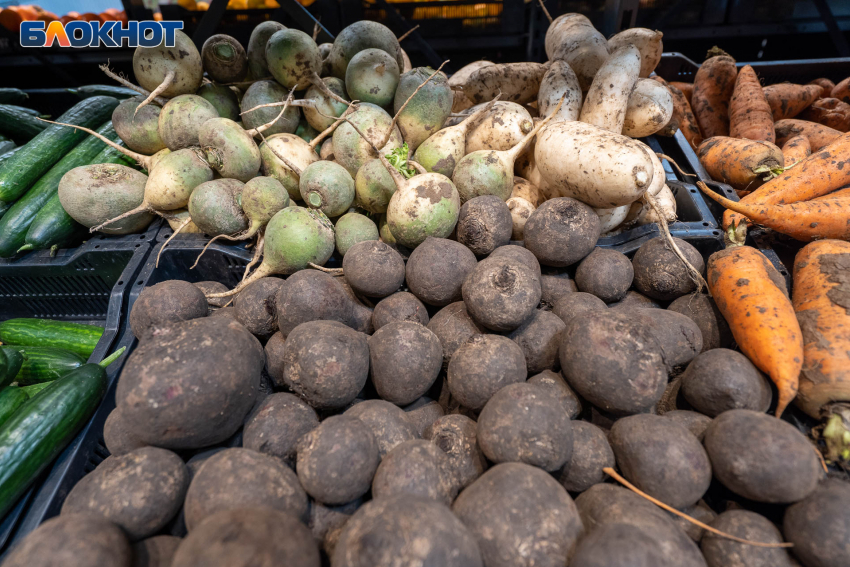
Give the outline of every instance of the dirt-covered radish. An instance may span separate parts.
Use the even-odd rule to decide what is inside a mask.
[[[466,138],[466,153],[481,150],[509,150],[521,141],[535,126],[531,115],[527,109],[521,105],[505,101],[498,101],[475,125],[471,125]],[[469,115],[486,105],[477,105],[466,111]]]
[[[158,96],[172,98],[179,95],[195,93],[201,85],[204,71],[201,56],[191,38],[178,29],[175,33],[175,43],[173,47],[167,47],[164,41],[157,47],[136,47],[133,58],[133,69],[135,78],[142,87],[151,93],[140,106],[143,106]]]
[[[416,149],[413,159],[424,167],[427,171],[440,173],[448,177],[452,176],[456,165],[467,153],[467,146],[466,137],[469,132],[493,107],[497,103],[498,97],[477,110],[459,124],[440,129],[421,143]]]
[[[468,200],[460,209],[457,227],[457,240],[478,255],[488,255],[498,247],[508,244],[513,230],[513,223],[510,209],[501,198],[494,195],[485,195]]]
[[[600,229],[602,235],[613,230],[622,224],[626,219],[630,211],[631,205],[623,205],[623,206],[611,208],[595,208],[594,210],[600,218]]]
[[[159,134],[164,144],[172,151],[199,145],[199,132],[202,125],[208,120],[219,117],[218,112],[214,106],[205,99],[194,94],[187,94],[178,96],[170,100],[163,108],[159,116],[158,127]]]
[[[555,108],[550,116],[540,121],[525,137],[521,142],[507,151],[481,150],[466,154],[457,164],[452,175],[452,180],[460,195],[462,202],[484,195],[494,195],[505,201],[509,198],[513,189],[514,166],[517,159],[525,150],[531,141],[543,127],[547,125],[558,112],[563,104],[563,98]]]
[[[313,105],[301,107],[307,122],[318,131],[323,131],[332,125],[334,121],[330,116],[341,117],[347,106],[325,95],[323,90],[311,84],[304,96],[304,101],[310,101]],[[346,99],[349,97],[345,89],[345,83],[341,80],[334,77],[326,77],[322,79],[327,88],[339,96]]]
[[[243,183],[235,179],[222,178],[206,182],[199,185],[193,190],[188,203],[189,212],[193,222],[205,233],[212,236],[217,236],[223,234],[235,234],[245,231],[248,227],[248,220],[240,205]]]
[[[539,63],[522,62],[514,63],[495,64],[482,67],[471,73],[462,88],[466,97],[477,104],[491,100],[501,93],[504,100],[521,104],[525,104],[534,100],[539,89],[541,80],[546,71],[546,66]]]
[[[262,22],[255,27],[251,33],[247,48],[248,67],[249,71],[248,78],[252,80],[256,80],[265,79],[271,76],[267,65],[266,56],[266,45],[270,37],[279,30],[286,29],[286,26],[278,22],[269,20]]]
[[[541,117],[548,117],[563,97],[564,101],[556,119],[573,121],[578,120],[582,105],[582,91],[577,76],[567,62],[558,60],[553,61],[542,78],[537,96],[538,111]]]
[[[204,69],[212,80],[221,83],[229,83],[241,81],[246,77],[248,70],[248,61],[246,53],[241,44],[234,37],[224,34],[215,34],[205,41],[201,51],[201,56]]]
[[[530,216],[534,211],[536,207],[527,200],[521,197],[510,197],[506,202],[511,215],[512,225],[511,240],[515,240],[520,241],[524,239],[524,228],[527,221]]]
[[[649,79],[638,79],[628,99],[622,133],[633,138],[645,137],[655,133],[662,129],[672,118],[673,110],[673,100],[669,90],[659,82]]]
[[[213,83],[206,83],[195,93],[210,102],[216,109],[220,117],[227,118],[236,121],[240,121],[240,112],[239,99],[235,91],[230,87]]]
[[[198,133],[198,139],[209,163],[222,177],[236,179],[244,183],[257,176],[262,162],[259,148],[248,131],[237,123],[226,118],[213,118],[203,123]]]
[[[277,179],[286,189],[292,200],[300,200],[300,173],[311,164],[319,160],[319,156],[315,152],[312,145],[305,142],[295,134],[284,133],[268,137],[261,143],[260,148],[263,165],[263,171],[265,175]],[[284,157],[286,161],[281,160],[280,157]]]
[[[247,113],[248,110],[265,104],[276,103],[284,103],[290,92],[275,81],[269,80],[261,80],[252,84],[245,93],[241,101],[242,119],[243,125],[249,129],[257,128],[276,119],[280,112],[278,108],[272,107],[260,108]],[[299,122],[300,112],[298,108],[290,105],[281,117],[276,121],[272,127],[263,132],[267,137],[282,133],[294,133]]]
[[[542,176],[549,185],[555,187],[561,195],[575,198],[593,207],[600,208],[610,208],[629,205],[641,197],[653,181],[654,165],[649,148],[640,142],[619,134],[580,122],[554,121],[540,133],[535,144],[535,160]]]
[[[346,101],[328,89],[319,76],[322,69],[322,62],[318,47],[314,40],[307,34],[299,30],[288,28],[276,32],[270,37],[266,46],[266,59],[269,70],[274,78],[287,89],[293,89],[304,90],[311,84],[322,90],[324,94],[344,104]]]
[[[301,198],[308,207],[321,210],[327,217],[336,217],[345,213],[353,203],[355,195],[355,186],[354,181],[346,169],[337,163],[325,161],[315,161],[304,169],[300,174],[299,189]]]
[[[613,51],[596,75],[584,101],[580,115],[581,121],[618,134],[622,133],[628,101],[639,75],[641,61],[639,49],[630,44],[626,44]]]
[[[372,242],[377,244],[379,239],[379,233],[377,225],[368,217],[362,214],[352,211],[341,216],[335,223],[335,239],[337,251],[345,258],[349,250],[355,245],[362,242]],[[394,289],[398,289],[397,285]]]
[[[451,112],[453,96],[445,74],[427,67],[418,67],[401,75],[394,97],[394,110],[398,117],[398,126],[405,141],[413,152],[427,139],[442,128]]]
[[[448,82],[449,86],[453,88],[453,97],[452,112],[458,113],[475,105],[463,92],[462,86],[473,72],[484,66],[495,64],[489,61],[481,60],[469,64],[463,67],[449,77]]]
[[[355,179],[355,205],[372,213],[385,213],[391,197],[396,190],[396,186],[391,175],[383,165],[380,159],[376,158],[365,163],[357,172]]]
[[[59,199],[64,210],[76,221],[89,228],[97,226],[107,220],[121,215],[128,211],[136,209],[144,199],[147,176],[129,167],[118,164],[98,164],[77,167],[65,174],[60,181],[58,188]],[[103,227],[100,231],[109,234],[125,234],[139,231],[148,225],[154,216],[148,211],[140,211],[110,226]]]
[[[348,122],[342,124],[334,130],[333,137],[334,155],[337,162],[348,170],[351,175],[355,176],[357,172],[364,164],[377,156],[378,150],[373,149],[372,145],[377,144],[385,140],[387,132],[392,124],[392,117],[381,107],[368,103],[361,103],[348,117]],[[402,143],[402,136],[397,127],[393,127],[389,139],[379,151],[382,155],[400,147]],[[355,130],[354,126],[365,135],[365,139]]]
[[[386,108],[392,103],[395,91],[399,84],[400,70],[395,58],[383,50],[375,48],[370,48],[359,52],[352,58],[346,70],[345,81],[346,90],[353,99],[371,103]]]
[[[330,257],[335,246],[333,226],[324,214],[319,211],[294,206],[290,206],[277,212],[268,223],[265,230],[265,240],[262,264],[235,288],[229,292],[208,295],[212,298],[234,295],[258,279],[276,274],[288,275],[305,268],[310,264],[324,265]]]
[[[112,121],[114,130],[129,149],[147,155],[151,155],[167,147],[159,135],[158,122],[162,108],[153,102],[137,112],[136,110],[143,100],[139,96],[123,100],[113,112]]]
[[[587,91],[597,73],[609,55],[609,49],[605,37],[597,30],[586,16],[576,13],[569,13],[560,16],[553,21],[547,30],[545,38],[545,51],[550,61],[562,60],[569,64],[575,72],[583,91]]]
[[[349,62],[358,52],[371,48],[379,48],[394,57],[399,68],[403,69],[404,63],[399,43],[394,33],[384,25],[373,21],[361,20],[344,28],[336,37],[327,58],[331,72],[336,78],[344,79]]]
[[[619,33],[608,39],[608,45],[609,51],[613,53],[613,51],[622,45],[631,44],[638,48],[641,57],[640,78],[648,78],[660,61],[663,50],[662,38],[663,36],[662,32],[645,28],[630,28]]]
[[[500,332],[511,331],[519,327],[532,316],[541,298],[542,293],[539,276],[532,269],[518,261],[507,258],[487,258],[479,263],[464,280],[462,288],[462,296],[467,309],[474,320],[485,327]]]
[[[641,199],[632,204],[624,220],[627,226],[633,224],[640,226],[659,222],[659,217],[654,207],[648,201],[648,191]],[[677,206],[674,195],[666,183],[654,198],[654,203],[661,213],[662,216],[666,222],[671,223],[675,221],[677,217]]]

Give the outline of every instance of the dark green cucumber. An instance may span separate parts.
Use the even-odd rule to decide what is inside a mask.
[[[53,382],[44,382],[26,386],[22,386],[21,389],[30,399],[43,390]]]
[[[0,218],[0,257],[7,258],[15,255],[26,242],[26,236],[31,225],[37,214],[42,211],[51,198],[58,195],[58,187],[63,176],[69,171],[77,167],[89,164],[107,145],[93,136],[88,136],[41,177],[29,191]],[[110,139],[117,137],[110,120],[99,128],[98,132]],[[59,231],[67,226],[56,226]],[[57,235],[57,240],[62,238]]]
[[[83,98],[102,95],[103,96],[111,96],[119,99],[123,99],[140,96],[140,93],[126,87],[107,85],[87,85],[73,89],[68,89],[68,91]]]
[[[54,246],[65,247],[72,245],[85,237],[88,232],[87,228],[73,220],[62,207],[57,192],[37,214],[30,225],[25,237],[25,244],[18,251],[50,249]],[[135,167],[136,162],[116,149],[107,146],[89,162],[90,164],[107,163],[116,163]],[[118,144],[123,146],[123,142],[115,135],[112,139]]]
[[[0,221],[2,218],[8,210],[12,207],[14,203],[5,203],[1,201],[0,202]]]
[[[38,110],[32,109],[26,107],[13,105],[5,105],[8,107],[31,116],[38,117],[45,117],[48,115],[42,115]]]
[[[4,346],[0,348],[6,355],[10,351],[15,351],[26,357],[13,380],[20,385],[25,386],[33,384],[53,381],[87,362],[82,356],[66,350],[49,347],[40,347]]]
[[[97,409],[106,391],[108,382],[105,367],[123,353],[123,348],[99,364],[86,364],[72,371],[61,378],[48,384],[45,388],[22,405],[0,428],[0,517],[4,516],[39,475],[72,440]]]
[[[43,319],[17,318],[0,322],[0,339],[5,345],[18,346],[38,346],[58,348],[70,351],[88,359],[94,350],[103,333],[103,329],[97,326]]]
[[[13,382],[24,361],[24,357],[21,352],[14,350],[5,350],[0,350],[0,390]]]
[[[20,387],[10,386],[0,390],[0,426],[8,420],[29,398],[29,397]]]
[[[90,135],[78,129],[52,124],[27,143],[22,150],[0,165],[0,201],[11,202],[21,197],[30,187],[68,152]],[[118,104],[118,100],[112,97],[95,96],[81,101],[55,121],[67,124],[95,128],[111,118],[111,114]]]
[[[15,148],[16,146],[15,142],[9,140],[0,141],[0,155],[1,155]]]
[[[0,154],[0,164],[12,157],[14,155],[23,148],[23,146],[19,146],[9,150],[4,153]]]
[[[36,117],[26,112],[21,111],[19,107],[4,104],[0,104],[0,133],[12,138],[25,141],[31,140],[51,125],[40,120]]]
[[[24,102],[28,97],[27,93],[17,88],[0,88],[0,104],[16,104]]]

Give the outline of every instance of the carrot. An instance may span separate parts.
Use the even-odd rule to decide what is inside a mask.
[[[788,298],[784,280],[777,271],[759,251],[749,246],[733,246],[713,254],[708,258],[707,269],[709,290],[719,309],[728,323],[735,339],[741,350],[756,366],[767,374],[777,387],[779,395],[776,417],[780,416],[797,392],[798,379],[803,361],[803,346],[802,335],[791,302]]]
[[[833,98],[836,98],[844,102],[850,103],[850,76],[833,87],[830,92],[830,96]]]
[[[804,348],[804,363],[800,377],[799,392],[796,403],[803,411],[815,418],[820,418],[822,410],[829,403],[850,401],[850,243],[836,240],[821,240],[807,245],[798,252],[794,264],[794,279],[793,304],[802,333]]]
[[[774,121],[793,118],[819,98],[824,91],[823,87],[814,84],[802,85],[787,83],[782,83],[764,87],[764,93],[772,112]]]
[[[836,140],[842,133],[832,128],[815,123],[802,120],[792,119],[783,119],[775,123],[776,142],[780,147],[790,138],[801,134],[806,136],[809,139],[812,151],[818,151]]]
[[[799,115],[800,119],[818,123],[842,132],[847,132],[850,128],[850,104],[843,102],[836,98],[822,98],[816,101]]]
[[[798,135],[788,139],[782,147],[782,151],[784,158],[785,167],[790,167],[811,155],[811,147],[808,138],[802,135]]]
[[[844,188],[832,192],[822,196],[812,199],[812,201],[817,201],[837,199],[838,198],[842,199],[850,196],[850,188]]]
[[[685,96],[682,91],[668,83],[662,78],[656,75],[652,78],[667,86],[673,98],[674,107],[672,121],[676,122],[683,135],[695,151],[702,142],[702,137],[697,122],[687,98]]]
[[[812,80],[809,84],[818,85],[824,89],[823,94],[829,96],[832,90],[835,86],[834,82],[827,78],[820,78]]]
[[[669,82],[670,85],[675,87],[680,90],[688,101],[689,105],[691,103],[693,90],[693,83],[677,82]]]
[[[784,160],[782,151],[770,142],[717,136],[704,141],[697,150],[699,161],[713,179],[730,185],[737,190],[752,190],[760,186],[773,175],[779,175],[783,170]]]
[[[709,58],[701,66],[695,75],[693,92],[692,96],[693,110],[704,138],[729,135],[729,104],[735,85],[737,73],[734,59],[727,55],[718,55]]]
[[[764,185],[752,194],[741,200],[742,205],[772,205],[808,201],[836,190],[850,183],[850,134],[845,134],[829,146],[811,155],[779,176]],[[728,230],[731,226],[736,232],[740,231],[739,241],[745,232],[746,217],[731,211],[725,211],[723,219],[723,228]]]
[[[838,197],[783,204],[745,203],[746,197],[738,202],[731,201],[709,189],[701,180],[696,184],[711,198],[730,210],[746,216],[751,221],[801,241],[806,242],[822,239],[836,239],[845,240],[850,239],[850,197]],[[736,233],[729,237],[734,242],[741,241]]]
[[[760,140],[773,143],[775,139],[772,112],[755,71],[747,64],[738,73],[733,93],[729,104],[730,136],[734,138],[742,138],[752,140]]]

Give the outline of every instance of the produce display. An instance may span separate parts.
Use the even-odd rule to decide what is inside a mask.
[[[127,22],[127,16],[125,12],[116,8],[108,8],[100,13],[87,12],[81,13],[71,10],[61,17],[36,5],[9,5],[0,9],[0,26],[12,32],[18,33],[23,21],[43,21],[47,24],[53,21],[59,21],[64,24],[73,21],[98,21],[103,22],[112,21]]]
[[[662,54],[662,33],[638,27],[607,39],[580,13],[552,20],[545,39],[548,62],[472,63],[449,77],[440,68],[412,67],[393,32],[377,22],[359,21],[322,46],[306,33],[270,21],[256,26],[247,47],[220,33],[198,48],[179,31],[176,46],[136,49],[133,81],[103,70],[138,96],[119,99],[97,91],[47,126],[0,166],[0,198],[19,199],[0,220],[32,231],[28,210],[61,212],[90,231],[131,233],[161,215],[173,229],[152,260],[190,232],[209,240],[251,242],[253,257],[236,286],[201,279],[187,264],[184,279],[157,278],[139,293],[124,321],[136,339],[115,384],[115,407],[104,421],[103,442],[111,455],[62,495],[61,511],[16,544],[2,566],[81,565],[380,567],[427,565],[452,567],[845,566],[850,548],[850,484],[841,472],[850,459],[850,418],[847,413],[850,246],[844,232],[811,233],[795,258],[793,292],[761,250],[744,244],[746,223],[849,224],[842,210],[842,134],[819,122],[776,116],[790,105],[770,103],[753,70],[720,53],[703,64],[692,88],[651,76]],[[99,338],[91,327],[15,319],[0,324],[0,449],[0,496],[6,511],[96,408],[106,388],[104,367],[122,353],[85,365]],[[728,202],[729,246],[686,239],[670,232],[677,205],[661,160],[643,138],[679,131],[723,176],[776,175],[751,194],[768,200]],[[601,238],[644,225],[657,226],[625,252],[599,246]],[[802,192],[835,218],[775,213]],[[817,151],[789,169],[768,138],[798,155]],[[822,423],[808,436],[786,418]]]

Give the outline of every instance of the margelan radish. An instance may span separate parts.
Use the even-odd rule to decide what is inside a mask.
[[[219,117],[228,118],[235,121],[240,121],[240,109],[239,100],[235,91],[230,87],[213,83],[206,83],[200,87],[196,94],[209,102],[217,110]]]
[[[400,70],[395,60],[391,55],[380,49],[370,48],[357,53],[351,60],[346,71],[345,87],[347,92],[355,99],[374,104],[387,109],[392,103],[394,95],[399,84]]]
[[[335,246],[333,226],[321,211],[292,206],[281,210],[270,220],[265,230],[265,242],[263,252],[263,260],[259,267],[235,288],[228,292],[208,295],[208,298],[228,297],[236,294],[258,279],[275,274],[289,275],[306,268],[311,264],[321,265],[325,264],[333,252]]]
[[[313,102],[312,106],[304,106],[302,110],[307,121],[313,128],[320,131],[324,130],[332,125],[334,121],[329,116],[337,117],[342,115],[348,106],[326,96],[322,90],[311,84],[304,96],[304,100]],[[344,99],[349,98],[343,81],[334,77],[326,77],[322,79],[328,89]]]
[[[276,32],[270,37],[266,47],[266,59],[269,70],[274,78],[287,89],[295,87],[299,90],[304,90],[312,83],[327,96],[344,104],[348,102],[329,90],[319,76],[322,68],[322,62],[316,42],[307,34],[299,30],[288,28]]]
[[[199,143],[211,167],[217,171],[222,177],[237,179],[242,182],[246,182],[255,177],[258,173],[262,163],[260,151],[250,132],[232,120],[225,118],[213,118],[201,125],[198,134]]]
[[[362,165],[355,176],[355,205],[372,213],[385,213],[391,197],[396,190],[396,185],[391,176],[378,157]]]
[[[402,136],[397,127],[393,126],[388,140],[381,144],[392,124],[392,119],[386,111],[378,106],[368,103],[360,103],[355,111],[350,114],[345,123],[341,124],[333,133],[334,155],[337,162],[348,170],[352,177],[368,161],[377,157],[372,145],[379,146],[381,153],[387,153],[402,146]],[[367,138],[362,137],[354,130],[355,125]]]
[[[267,65],[266,56],[266,46],[270,37],[276,32],[287,28],[283,24],[273,21],[264,21],[256,26],[251,33],[247,48],[248,70],[248,79],[255,80],[265,79],[271,76]]]
[[[561,102],[555,108],[550,116],[540,121],[526,136],[522,141],[510,150],[506,151],[482,150],[468,154],[459,161],[453,172],[452,179],[461,197],[461,202],[465,202],[475,197],[485,195],[495,195],[505,202],[510,196],[514,185],[513,180],[514,164],[518,156],[523,153],[530,142],[537,134],[559,111],[565,99],[563,96]]]
[[[265,108],[261,105],[273,103],[279,103],[283,106],[290,92],[275,81],[271,80],[261,80],[252,84],[245,93],[241,102],[241,117],[244,126],[249,129],[258,127],[273,120],[281,112],[276,108]],[[268,136],[284,133],[294,133],[297,127],[300,116],[299,110],[290,104],[283,116],[273,127],[264,132]],[[258,109],[249,112],[250,109]]]
[[[445,74],[427,67],[417,67],[401,75],[394,97],[394,109],[397,115],[397,123],[404,139],[413,152],[428,138],[442,128],[450,114],[453,100],[453,95]]]
[[[344,79],[347,68],[351,59],[359,52],[369,48],[376,48],[384,50],[396,59],[399,69],[403,69],[404,63],[399,43],[394,33],[384,25],[374,21],[362,20],[350,25],[343,29],[336,37],[327,58],[331,73],[337,78]]]
[[[135,78],[144,89],[150,91],[150,95],[137,107],[140,109],[159,96],[170,98],[185,94],[195,93],[201,85],[203,74],[203,67],[200,54],[191,38],[178,29],[175,33],[175,43],[173,47],[167,47],[164,41],[157,47],[136,47],[133,58],[133,67]]]
[[[136,110],[143,100],[140,96],[123,100],[113,112],[112,117],[113,127],[118,135],[129,149],[147,155],[156,153],[166,147],[159,134],[158,127],[158,121],[162,109],[159,105],[151,103],[138,112]]]
[[[159,116],[158,125],[158,131],[163,143],[173,151],[199,145],[198,133],[202,125],[208,120],[219,117],[216,108],[204,98],[193,94],[178,96],[170,100],[163,108]]]
[[[320,210],[329,217],[336,217],[346,212],[353,203],[355,195],[355,186],[354,181],[346,169],[337,163],[326,161],[315,161],[304,169],[300,174],[299,187],[301,198],[308,207]]]
[[[239,180],[222,178],[206,182],[199,185],[193,190],[188,203],[188,209],[192,220],[201,231],[212,236],[240,233],[248,228],[248,219],[241,207],[241,195],[244,184]]]
[[[242,81],[246,77],[248,70],[248,62],[246,52],[240,43],[234,37],[224,34],[215,34],[207,39],[204,43],[201,52],[201,56],[204,69],[212,80],[221,83],[229,83]]]

